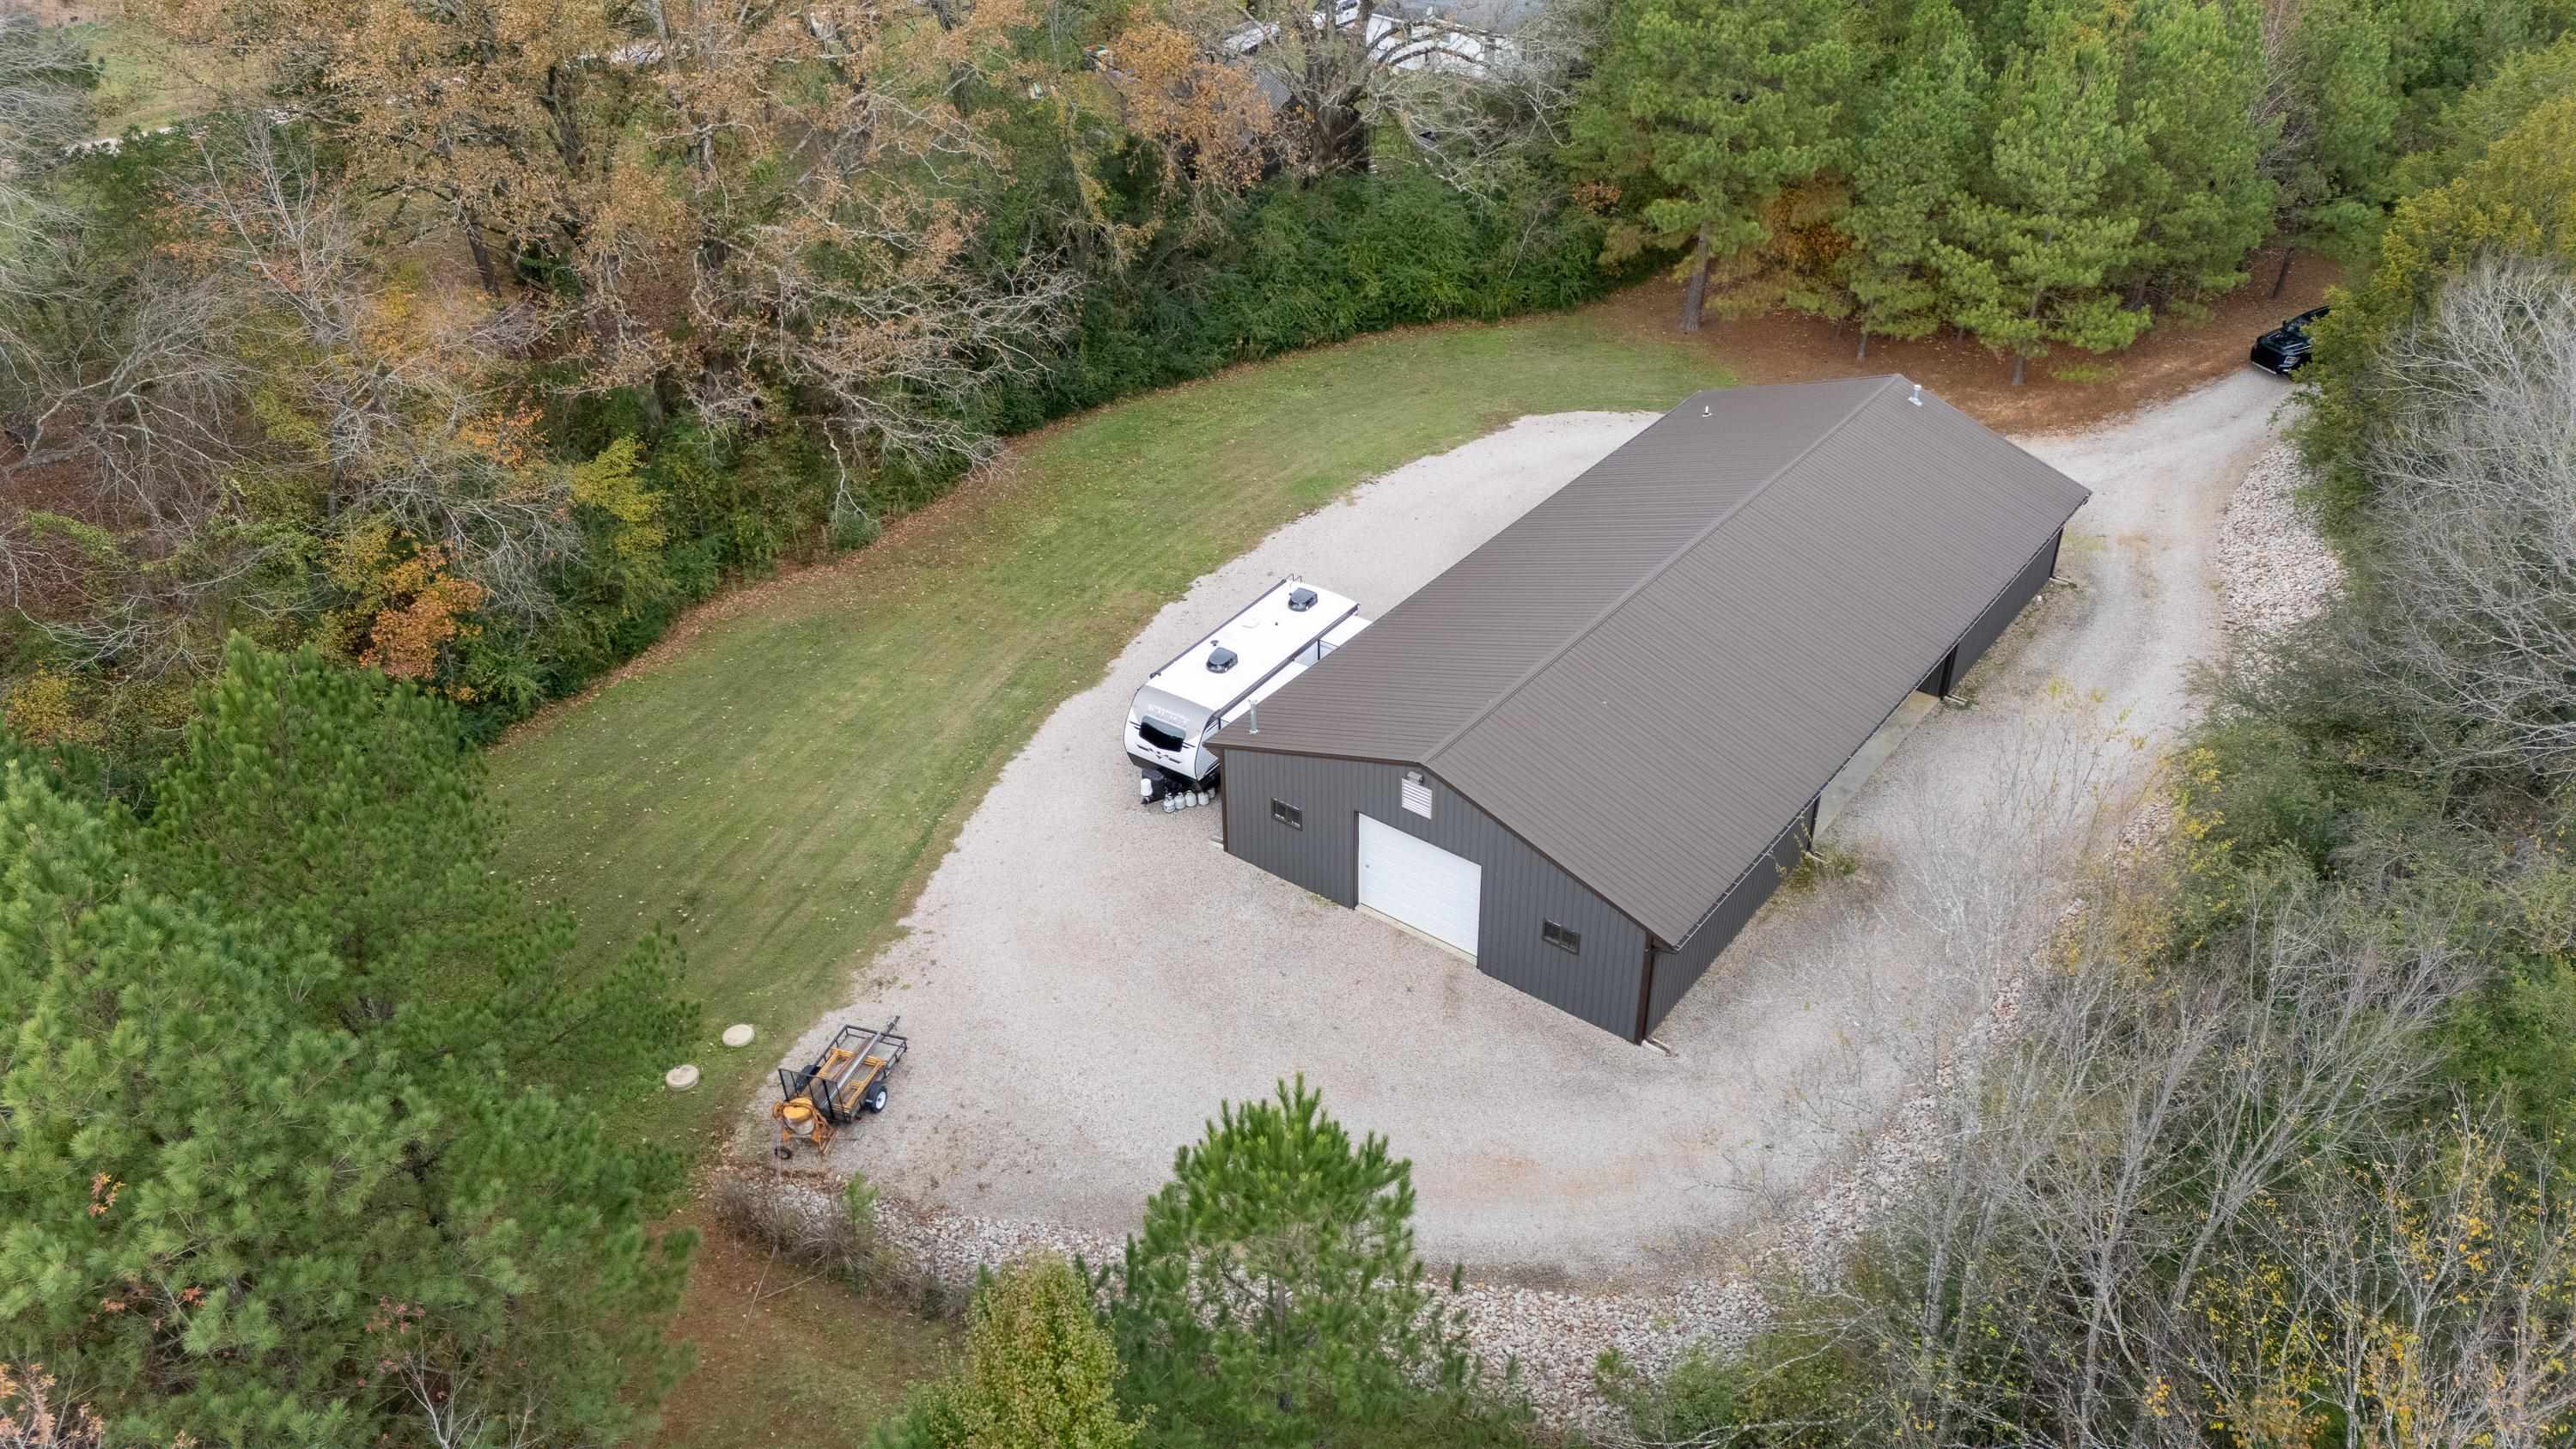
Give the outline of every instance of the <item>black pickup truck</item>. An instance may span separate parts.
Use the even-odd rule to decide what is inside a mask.
[[[2284,321],[2281,325],[2258,338],[2250,351],[2250,359],[2255,365],[2284,376],[2291,375],[2309,358],[2312,346],[2309,334],[2310,325],[2328,314],[2329,308],[2319,307]]]

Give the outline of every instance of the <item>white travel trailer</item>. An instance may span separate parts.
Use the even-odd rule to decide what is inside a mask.
[[[1368,626],[1352,600],[1308,586],[1293,577],[1281,580],[1219,628],[1152,673],[1132,702],[1125,727],[1126,755],[1140,768],[1139,798],[1148,803],[1173,797],[1200,804],[1216,786],[1217,761],[1204,741]]]

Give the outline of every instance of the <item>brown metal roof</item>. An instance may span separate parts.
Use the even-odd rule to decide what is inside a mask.
[[[1431,770],[1669,944],[1682,942],[1716,901],[2089,496],[2089,491],[1945,403],[1896,377],[1719,390],[1697,394],[1510,525],[1261,706],[1257,738],[1241,720],[1217,736],[1216,746],[1403,762]]]

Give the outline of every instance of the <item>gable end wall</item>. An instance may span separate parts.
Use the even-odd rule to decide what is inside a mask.
[[[1642,928],[1428,772],[1434,816],[1427,820],[1401,807],[1404,767],[1376,762],[1268,753],[1233,746],[1225,751],[1222,796],[1228,852],[1345,907],[1357,905],[1357,817],[1363,813],[1479,864],[1482,872],[1477,968],[1498,980],[1624,1038],[1635,1039],[1647,941]],[[1582,934],[1582,954],[1570,955],[1541,940],[1541,923],[1550,918]],[[1274,797],[1303,811],[1304,829],[1292,829],[1270,818]]]

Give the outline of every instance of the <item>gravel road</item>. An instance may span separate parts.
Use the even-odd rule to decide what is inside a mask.
[[[1543,1393],[1571,1393],[1595,1347],[1615,1336],[1643,1354],[1743,1324],[1747,1292],[1731,1276],[1755,1242],[1812,1244],[1837,1238],[1916,1149],[1887,1128],[1924,1080],[1922,1052],[1993,1005],[1947,984],[1997,973],[1955,970],[1963,954],[2008,955],[2048,904],[2050,859],[2091,808],[2139,785],[2161,740],[2187,718],[2187,667],[2224,647],[2212,553],[2231,490],[2275,439],[2280,383],[2251,369],[2106,427],[2022,442],[2096,491],[2070,528],[2060,568],[2081,587],[2049,589],[1967,682],[1974,709],[1937,711],[1909,737],[1827,833],[1824,846],[1854,869],[1778,899],[1666,1021],[1661,1053],[1589,1028],[1407,937],[1221,854],[1214,811],[1142,811],[1116,739],[1136,681],[1282,574],[1297,573],[1382,611],[1625,439],[1653,414],[1537,416],[1364,485],[1206,577],[1147,626],[1097,687],[1065,703],[1000,775],[908,919],[909,936],[854,967],[854,996],[784,1054],[801,1060],[840,1022],[902,1013],[915,1044],[888,1115],[843,1139],[831,1169],[859,1169],[906,1203],[921,1247],[964,1259],[1037,1241],[1112,1242],[1218,1106],[1300,1073],[1352,1127],[1383,1133],[1415,1165],[1421,1247],[1436,1262],[1462,1261],[1496,1311],[1493,1346],[1550,1338],[1562,1348]],[[1987,835],[2008,827],[2029,848],[1993,857]],[[769,1124],[753,1115],[742,1142],[756,1152]]]

